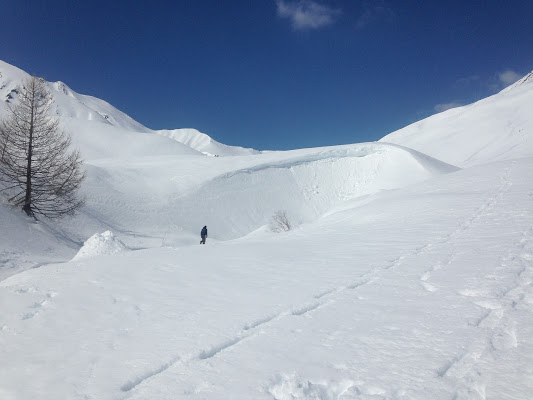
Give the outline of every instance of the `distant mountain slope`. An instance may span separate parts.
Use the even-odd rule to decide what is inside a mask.
[[[456,108],[437,114],[385,136],[379,141],[399,144],[419,151],[446,162],[463,167],[495,161],[511,159],[529,156],[533,156],[533,72],[499,93],[470,105]]]
[[[137,137],[142,137],[136,133],[149,134],[156,134],[172,140],[176,144],[169,144],[169,140],[151,139],[142,139],[141,142],[164,143],[160,146],[164,154],[181,154],[184,146],[186,146],[194,151],[184,151],[188,154],[201,154],[222,156],[255,154],[260,152],[255,150],[225,145],[215,141],[209,136],[194,129],[153,130],[146,127],[105,101],[91,96],[78,94],[62,82],[46,82],[54,99],[51,108],[52,114],[60,118],[61,122],[66,124],[74,134],[79,130],[85,130],[88,121],[92,123],[91,131],[105,131],[108,138],[114,142],[120,142],[120,137],[127,140],[115,147],[123,155],[127,155],[127,150],[136,146],[129,143],[124,133],[128,132]],[[5,111],[4,104],[15,100],[22,83],[30,75],[20,69],[0,60],[0,117]],[[96,143],[92,139],[88,142],[74,137],[74,141],[78,144],[84,157],[93,158],[93,148]],[[106,157],[109,153],[107,144],[101,142],[103,153],[96,154],[97,158]],[[154,151],[154,146],[149,146],[148,154],[157,155],[158,151]],[[139,155],[135,151],[131,156]],[[93,124],[101,123],[104,127]],[[88,144],[88,148],[84,148],[84,144]]]
[[[176,129],[174,130],[156,130],[154,132],[162,136],[170,138],[186,145],[207,155],[214,156],[224,156],[243,155],[258,154],[261,152],[254,149],[224,145],[214,140],[209,136],[194,129]]]
[[[150,130],[127,115],[106,102],[97,98],[90,96],[77,94],[64,83],[59,81],[57,82],[47,82],[47,86],[52,94],[53,100],[51,111],[58,116],[78,119],[84,121],[95,121],[124,129],[142,132],[149,132]],[[11,102],[15,99],[23,81],[29,77],[30,75],[20,69],[0,60],[0,99],[7,102]]]

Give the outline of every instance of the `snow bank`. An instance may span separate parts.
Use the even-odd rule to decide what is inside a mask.
[[[404,148],[384,144],[368,143],[362,144],[330,147],[272,154],[262,159],[258,157],[255,165],[221,174],[204,183],[196,190],[189,191],[184,195],[170,197],[170,201],[175,204],[174,210],[179,217],[179,225],[191,231],[204,220],[215,238],[230,239],[245,235],[268,223],[276,211],[285,209],[292,223],[308,223],[314,221],[341,203],[359,196],[407,186],[440,174],[455,172],[457,168]]]
[[[105,231],[104,233],[98,234],[98,233],[90,237],[72,260],[73,261],[103,255],[110,255],[130,250],[127,246],[110,231]]]
[[[257,155],[226,157],[210,157],[190,155],[157,157],[142,157],[134,160],[110,159],[94,161],[87,165],[87,178],[82,189],[87,199],[86,206],[78,217],[61,223],[77,236],[84,238],[112,226],[115,233],[120,232],[125,243],[132,247],[149,247],[165,245],[179,246],[196,242],[201,226],[208,225],[211,238],[225,240],[243,236],[269,223],[274,211],[286,209],[294,223],[310,223],[343,202],[355,197],[406,186],[438,175],[456,171],[454,167],[408,149],[380,143],[350,145],[267,153]],[[182,232],[189,232],[195,240],[184,239]]]

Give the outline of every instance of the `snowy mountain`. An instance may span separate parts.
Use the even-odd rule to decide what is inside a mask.
[[[362,144],[281,152],[264,152],[224,145],[193,129],[151,131],[103,101],[92,97],[79,95],[60,82],[49,84],[54,100],[53,114],[72,135],[74,144],[79,148],[86,162],[87,178],[82,190],[87,199],[87,205],[76,217],[59,223],[63,234],[71,239],[65,244],[78,246],[95,233],[110,229],[120,235],[127,245],[136,248],[194,242],[198,224],[208,220],[212,231],[211,237],[220,240],[235,239],[267,225],[274,212],[281,209],[288,211],[295,223],[308,223],[327,213],[331,207],[348,199],[384,190],[397,188],[427,179],[432,176],[452,171],[456,168],[409,149],[387,144]],[[0,65],[5,92],[12,94],[8,101],[14,101],[18,88],[27,74],[5,63]],[[16,237],[7,239],[11,248],[25,254]],[[222,155],[222,157],[205,157],[205,155]]]
[[[54,114],[70,132],[85,158],[87,177],[82,190],[88,201],[77,217],[57,222],[32,220],[0,200],[0,400],[63,399],[133,400],[212,399],[408,400],[412,399],[475,400],[528,399],[533,391],[533,190],[532,105],[533,87],[528,76],[508,89],[472,105],[444,112],[386,136],[380,142],[266,153],[224,145],[195,130],[150,131],[102,100],[78,94],[59,83],[49,83],[54,95]],[[14,101],[25,72],[0,62],[0,99]],[[272,214],[284,209],[296,228],[288,232],[274,233],[268,227]],[[210,230],[206,245],[199,245],[199,231],[204,224]]]
[[[451,164],[463,167],[501,160],[506,160],[530,156],[533,152],[533,120],[531,116],[533,105],[533,71],[523,78],[497,94],[469,105],[448,110],[415,123],[392,133],[384,137],[379,141],[399,144],[419,151]]]
[[[144,154],[174,154],[184,144],[191,149],[217,156],[255,154],[260,153],[252,149],[247,149],[220,144],[205,134],[193,129],[153,130],[147,128],[124,113],[103,100],[90,96],[78,94],[62,82],[47,83],[53,98],[53,104],[51,110],[54,117],[58,117],[72,132],[83,131],[73,137],[75,141],[82,151],[84,157],[89,158],[104,156],[117,156],[116,152],[112,154],[107,154],[105,149],[109,147],[105,138],[96,138],[91,135],[93,131],[101,132],[113,141],[115,145],[111,147],[120,151],[122,155],[136,156],[136,146],[149,146]],[[0,100],[7,102],[15,101],[19,89],[23,81],[30,76],[23,71],[11,65],[0,60]],[[178,142],[178,146],[169,144],[167,140],[158,140],[154,138],[155,134],[170,138]],[[132,146],[129,142],[133,140],[130,136],[135,136],[137,143]],[[6,107],[0,107],[0,116],[4,111]],[[90,134],[89,138],[78,137]]]
[[[134,120],[108,103],[104,101],[91,96],[81,95],[73,91],[64,83],[59,81],[52,83],[48,82],[47,85],[52,94],[54,103],[51,108],[52,113],[60,117],[68,118],[72,118],[85,121],[96,121],[101,123],[128,130],[140,132],[149,132],[150,130]],[[0,98],[7,102],[14,101],[21,86],[23,81],[29,77],[27,73],[15,67],[0,60]]]

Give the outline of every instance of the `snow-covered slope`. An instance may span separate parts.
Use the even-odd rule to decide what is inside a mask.
[[[176,129],[174,130],[158,130],[154,132],[165,137],[173,139],[203,153],[210,156],[229,156],[240,155],[259,154],[259,151],[252,149],[233,146],[228,146],[220,143],[214,140],[206,134],[202,133],[195,129]]]
[[[182,143],[155,134],[133,131],[118,127],[93,121],[85,121],[81,123],[79,119],[71,118],[61,118],[62,123],[66,130],[72,133],[72,143],[80,150],[85,161],[89,163],[96,160],[106,159],[123,160],[131,160],[141,158],[145,156],[155,157],[162,156],[170,156],[179,157],[185,155],[205,156],[203,154]]]
[[[83,121],[95,121],[132,131],[145,132],[151,131],[127,115],[106,102],[91,96],[81,95],[75,92],[62,82],[58,81],[53,83],[47,81],[47,86],[52,94],[53,102],[51,109],[52,113],[60,117],[74,118]],[[14,101],[23,81],[29,77],[29,74],[5,62],[0,60],[0,99],[4,101]]]
[[[435,115],[396,131],[384,137],[379,141],[399,144],[419,151],[451,164],[463,167],[496,161],[531,156],[533,152],[533,73],[531,73],[499,93],[470,105],[452,109]]]

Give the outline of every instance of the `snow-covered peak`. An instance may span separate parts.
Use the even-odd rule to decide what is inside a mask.
[[[5,84],[11,81],[19,81],[29,76],[26,72],[12,65],[0,60],[0,83]]]
[[[52,95],[53,103],[51,109],[52,114],[61,118],[72,118],[84,121],[95,121],[120,128],[138,132],[149,132],[150,130],[110,104],[97,98],[90,96],[78,94],[63,82],[59,81],[46,83]],[[23,83],[30,75],[20,69],[0,60],[0,98],[6,102],[10,102],[15,98]]]
[[[52,114],[75,130],[84,130],[87,122],[93,123],[95,122],[116,128],[122,132],[127,131],[145,133],[154,133],[180,143],[195,151],[211,156],[224,156],[258,154],[260,151],[234,146],[228,146],[214,140],[209,136],[195,129],[155,130],[149,129],[126,114],[105,101],[92,96],[80,94],[71,89],[67,84],[61,81],[47,83],[52,95],[53,101],[51,109]],[[6,102],[14,100],[25,79],[31,77],[26,72],[5,62],[0,60],[0,99]],[[0,114],[5,109],[0,101]],[[121,147],[130,147],[129,143]],[[85,149],[81,148],[83,154]],[[91,129],[94,131],[94,124]]]
[[[52,84],[54,89],[70,97],[75,97],[72,91],[64,82],[58,81]]]

